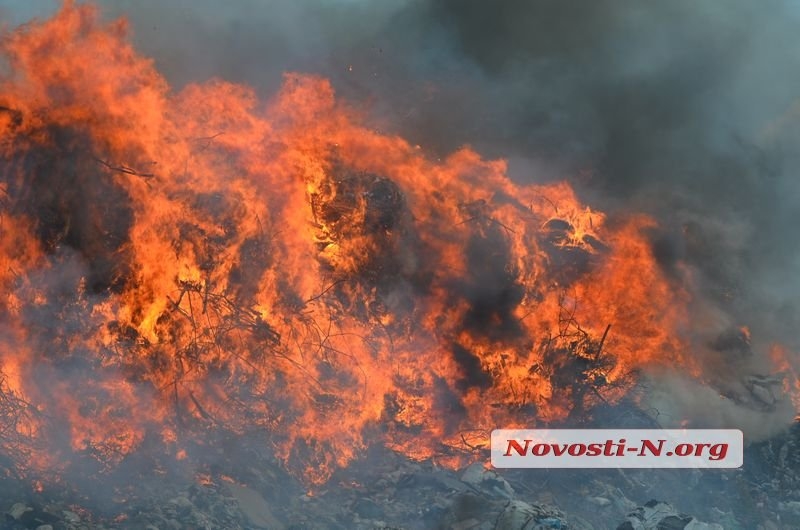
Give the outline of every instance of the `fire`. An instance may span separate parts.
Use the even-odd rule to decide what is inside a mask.
[[[686,286],[662,273],[647,241],[655,221],[640,215],[610,218],[581,204],[569,184],[519,185],[508,179],[504,160],[487,161],[467,147],[438,162],[401,138],[369,129],[356,111],[337,99],[328,80],[287,73],[282,91],[265,104],[247,87],[215,80],[173,92],[151,62],[130,47],[125,21],[102,25],[94,8],[67,3],[54,19],[33,23],[3,35],[2,54],[8,65],[0,81],[0,286],[2,393],[13,411],[24,412],[13,436],[0,435],[3,450],[25,448],[17,461],[27,469],[53,469],[82,454],[112,468],[137,450],[155,432],[180,460],[188,455],[179,445],[210,428],[263,437],[288,467],[319,484],[376,441],[419,460],[437,455],[438,461],[457,466],[483,445],[493,427],[531,426],[580,414],[601,398],[612,402],[625,394],[640,367],[662,363],[701,373],[684,340],[689,296]]]
[[[770,349],[769,354],[775,369],[783,375],[784,390],[791,398],[796,411],[800,411],[800,363],[797,356],[794,355],[783,346],[778,344],[773,344]],[[800,420],[800,412],[795,420]]]

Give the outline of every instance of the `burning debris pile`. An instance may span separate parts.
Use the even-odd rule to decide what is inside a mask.
[[[589,418],[594,406],[614,403],[630,392],[642,368],[675,365],[702,381],[705,365],[690,353],[690,276],[663,272],[650,247],[657,223],[642,215],[608,217],[583,205],[567,183],[521,186],[506,177],[504,161],[486,161],[468,147],[435,162],[401,138],[376,132],[361,124],[356,111],[337,101],[327,80],[288,73],[281,93],[264,105],[249,88],[217,80],[172,92],[150,62],[128,44],[124,20],[103,26],[93,8],[67,4],[54,19],[25,26],[3,35],[0,89],[0,424],[0,469],[33,480],[107,474],[140,458],[193,460],[228,435],[260,439],[291,473],[317,486],[377,443],[419,462],[435,456],[440,464],[454,468],[483,457],[490,429]]]

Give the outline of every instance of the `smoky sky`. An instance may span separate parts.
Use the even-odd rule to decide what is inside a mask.
[[[468,144],[489,158],[508,158],[512,177],[525,183],[569,179],[587,203],[613,211],[642,211],[659,219],[662,228],[652,235],[654,247],[666,271],[686,262],[696,273],[699,293],[725,309],[733,323],[750,324],[764,341],[777,340],[797,345],[799,279],[800,183],[797,178],[800,123],[800,6],[790,1],[728,2],[604,0],[430,0],[346,0],[202,1],[110,0],[99,2],[107,17],[128,16],[137,48],[150,57],[175,88],[215,77],[248,84],[267,98],[279,88],[283,71],[300,71],[330,77],[339,95],[366,112],[375,129],[399,133],[436,158]],[[11,24],[54,10],[53,1],[24,3],[0,1],[0,14]]]

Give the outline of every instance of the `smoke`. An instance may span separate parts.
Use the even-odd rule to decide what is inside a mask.
[[[308,71],[327,76],[343,96],[365,107],[378,126],[398,132],[434,154],[444,154],[468,143],[487,156],[509,158],[513,175],[520,180],[570,179],[586,197],[608,208],[643,210],[661,219],[664,232],[656,240],[666,267],[681,259],[698,268],[706,294],[724,302],[738,319],[765,327],[763,332],[797,344],[792,332],[800,320],[795,302],[800,286],[793,274],[800,256],[792,243],[793,221],[800,208],[800,189],[795,180],[799,78],[796,31],[800,11],[791,2],[700,4],[687,0],[665,3],[595,1],[569,2],[509,0],[492,3],[456,0],[372,2],[354,0],[304,0],[300,2],[272,2],[267,7],[245,0],[221,7],[213,2],[107,1],[107,16],[128,15],[138,47],[151,56],[175,86],[216,76],[253,85],[267,95],[277,89],[284,71]]]
[[[508,158],[512,176],[521,181],[571,180],[587,202],[614,211],[644,211],[661,221],[652,241],[663,267],[670,273],[687,266],[697,283],[698,355],[728,329],[748,324],[753,332],[752,360],[738,364],[750,371],[770,371],[761,354],[774,339],[798,349],[800,283],[795,275],[800,259],[794,231],[800,208],[800,181],[796,178],[800,137],[800,60],[796,30],[800,11],[791,1],[703,3],[681,0],[671,2],[515,0],[495,2],[456,0],[369,2],[361,0],[309,0],[262,3],[251,0],[222,4],[209,1],[110,0],[100,3],[108,17],[128,16],[137,48],[153,58],[175,88],[211,77],[246,83],[268,96],[278,88],[284,71],[307,71],[328,77],[341,95],[361,106],[377,128],[401,134],[436,157],[469,143],[486,156]],[[0,1],[0,10],[11,22],[32,15],[33,8]],[[688,408],[677,400],[669,407],[697,411],[701,396]],[[40,2],[40,15],[46,15],[53,3]],[[711,415],[717,408],[710,406],[696,415]],[[729,418],[737,406],[725,404]]]
[[[742,430],[748,442],[768,439],[784,430],[793,420],[795,412],[790,401],[779,401],[774,408],[766,410],[744,405],[729,397],[721,394],[714,389],[679,374],[672,373],[659,375],[650,380],[650,389],[646,401],[652,415],[663,428],[672,428],[691,427],[737,429]],[[692,418],[688,426],[685,422],[687,418]]]

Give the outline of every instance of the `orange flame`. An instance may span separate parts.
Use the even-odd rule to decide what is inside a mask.
[[[775,344],[770,349],[769,353],[775,369],[779,373],[783,374],[783,379],[784,391],[791,397],[795,410],[800,411],[800,375],[798,371],[800,368],[800,358],[781,345]],[[800,419],[800,414],[797,418]]]

